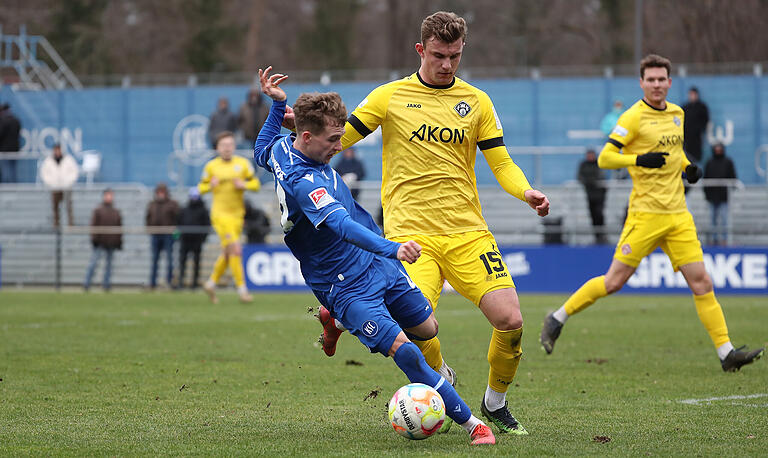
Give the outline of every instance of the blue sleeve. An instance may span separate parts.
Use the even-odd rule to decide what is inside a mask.
[[[267,163],[269,159],[269,152],[275,138],[280,135],[282,123],[286,105],[286,101],[273,101],[269,114],[260,131],[254,145],[254,162],[259,166],[271,170]]]
[[[341,206],[327,215],[324,221],[325,225],[344,240],[355,245],[364,250],[383,256],[390,258],[397,259],[397,254],[400,244],[395,242],[390,241],[376,234],[362,225],[354,221]]]

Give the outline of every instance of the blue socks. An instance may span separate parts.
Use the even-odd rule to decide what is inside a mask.
[[[423,383],[436,389],[443,399],[446,407],[446,414],[458,424],[462,424],[468,421],[471,416],[471,412],[468,406],[460,397],[453,387],[441,376],[427,364],[421,352],[416,345],[411,342],[407,342],[400,347],[394,354],[393,359],[397,365],[405,374],[412,383]]]

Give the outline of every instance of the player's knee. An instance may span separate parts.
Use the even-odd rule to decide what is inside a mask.
[[[503,331],[518,329],[523,326],[523,320],[521,315],[519,314],[510,313],[503,316],[496,317],[491,321],[491,325],[496,329]]]
[[[713,290],[713,284],[711,279],[708,274],[704,273],[704,275],[696,278],[691,282],[690,287],[693,293],[697,295],[701,295],[706,294]]]
[[[425,322],[425,327],[423,335],[419,336],[427,340],[431,339],[437,336],[438,332],[438,323],[433,314]]]

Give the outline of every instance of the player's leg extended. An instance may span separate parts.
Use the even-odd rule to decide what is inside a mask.
[[[627,217],[609,269],[605,275],[592,278],[583,284],[577,291],[573,293],[559,309],[545,317],[540,337],[540,343],[547,354],[551,354],[555,343],[568,317],[585,309],[601,298],[620,290],[636,269],[642,259],[658,247],[665,235],[672,227],[668,217],[663,215],[634,212],[630,212]]]
[[[211,221],[212,225],[220,240],[222,251],[214,264],[213,270],[208,280],[204,283],[203,288],[208,295],[212,303],[217,304],[218,300],[215,293],[216,286],[228,267],[228,259],[227,246],[230,244],[229,237],[225,223],[221,218],[212,216]]]
[[[245,284],[242,263],[242,248],[238,241],[228,246],[229,253],[228,260],[230,271],[232,274],[239,297],[240,301],[244,303],[252,302],[252,297],[248,292]]]
[[[743,366],[760,359],[764,352],[764,348],[749,350],[744,347],[735,348],[730,340],[724,314],[712,288],[709,276],[704,268],[703,262],[679,267],[693,292],[694,301],[699,318],[710,336],[717,351],[723,370],[729,372],[738,371]],[[704,285],[709,285],[709,290],[705,292],[708,288]]]
[[[495,444],[495,438],[490,430],[483,422],[473,415],[469,407],[460,397],[453,386],[427,364],[423,355],[415,345],[406,338],[405,333],[401,331],[390,348],[388,353],[412,383],[422,383],[432,387],[441,395],[446,407],[446,414],[463,428],[471,436],[473,445]]]
[[[421,237],[416,240],[422,247],[422,255],[416,263],[412,264],[403,263],[403,267],[410,278],[422,292],[434,310],[436,309],[445,278],[441,272],[436,253],[432,246],[435,242],[432,237]],[[420,349],[430,367],[438,371],[453,371],[449,368],[445,368],[439,339],[435,337],[427,340],[415,340],[414,342]],[[402,243],[410,239],[406,237],[392,240]],[[448,380],[453,384],[456,380]]]

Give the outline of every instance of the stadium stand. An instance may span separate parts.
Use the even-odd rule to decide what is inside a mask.
[[[32,185],[5,185],[0,193],[0,204],[4,217],[0,219],[0,242],[3,285],[52,285],[55,281],[56,259],[56,236],[52,229],[52,219],[48,190]],[[150,260],[149,237],[144,231],[144,212],[152,190],[140,184],[118,184],[114,186],[116,207],[122,212],[125,231],[123,250],[116,253],[113,263],[112,283],[116,286],[141,286],[147,283]],[[480,192],[484,215],[501,245],[537,245],[544,242],[545,227],[528,207],[510,197],[499,186],[481,186]],[[95,188],[76,188],[73,192],[74,214],[78,227],[64,229],[61,238],[61,281],[63,285],[81,286],[91,252],[90,241],[86,227],[93,209],[100,200],[102,187]],[[731,244],[745,246],[768,244],[768,225],[764,216],[768,213],[768,187],[750,186],[732,191],[731,203]],[[552,216],[562,218],[563,242],[572,245],[586,245],[592,242],[592,231],[582,187],[576,182],[559,186],[549,186],[542,188],[552,201]],[[609,243],[616,243],[621,225],[629,189],[626,182],[617,181],[609,185],[605,213]],[[265,190],[248,196],[252,202],[265,208],[273,222],[267,242],[282,244],[281,230],[276,222],[279,213],[270,183],[265,183]],[[701,187],[697,186],[688,193],[687,200],[701,234],[709,229],[709,212]],[[374,215],[378,213],[378,183],[367,181],[360,203]],[[211,235],[203,249],[203,271],[209,270],[219,250],[217,237]],[[172,190],[174,196],[186,196],[186,188]]]

